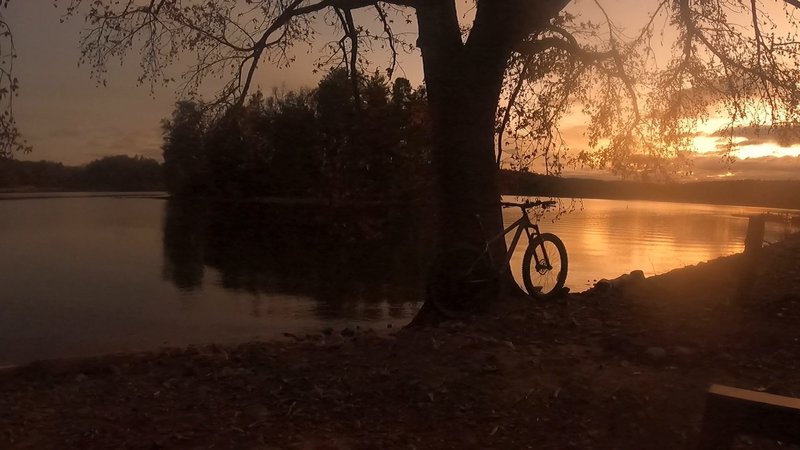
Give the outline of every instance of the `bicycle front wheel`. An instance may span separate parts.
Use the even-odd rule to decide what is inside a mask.
[[[543,233],[530,241],[523,258],[522,267],[524,285],[528,293],[532,298],[540,300],[549,300],[556,297],[561,292],[567,277],[568,263],[566,248],[561,240],[552,233]]]

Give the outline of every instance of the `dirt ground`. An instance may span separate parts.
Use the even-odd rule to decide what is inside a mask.
[[[767,248],[748,294],[742,295],[743,260],[740,254],[649,278],[637,285],[586,292],[544,305],[512,298],[501,303],[487,316],[423,330],[327,330],[316,335],[287,337],[283,342],[250,343],[232,347],[212,346],[70,361],[40,362],[0,373],[0,448],[236,448],[357,449],[400,448],[671,449],[695,447],[709,384],[716,383],[800,397],[800,346],[797,325],[800,314],[800,237]],[[738,448],[786,448],[780,444],[741,437]]]

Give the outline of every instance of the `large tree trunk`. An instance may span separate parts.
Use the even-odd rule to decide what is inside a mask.
[[[434,134],[434,146],[433,161],[437,182],[439,207],[439,236],[443,242],[451,241],[482,245],[486,238],[500,231],[502,224],[499,203],[498,171],[495,164],[494,147],[494,119],[497,100],[492,86],[478,86],[470,80],[473,70],[465,68],[458,78],[452,79],[438,95],[437,100],[431,103]]]
[[[463,45],[452,3],[447,1],[434,2],[429,7],[418,10],[420,37],[432,124],[434,145],[433,158],[438,190],[438,253],[453,245],[466,244],[482,248],[487,239],[503,230],[498,177],[494,150],[495,118],[505,67],[510,51],[503,46]],[[453,305],[462,302],[464,298],[429,298],[449,295],[448,290],[432,289],[440,280],[433,278],[428,281],[428,303],[435,299],[437,304]],[[505,264],[505,242],[501,238],[491,249],[495,265]],[[480,302],[487,302],[493,299],[495,291],[485,292]]]
[[[474,22],[467,41],[463,42],[454,0],[427,0],[416,7],[425,78],[432,121],[434,148],[433,156],[438,188],[438,232],[439,252],[454,243],[464,243],[482,247],[488,238],[503,231],[497,166],[495,162],[494,144],[496,112],[506,66],[515,45],[548,23],[567,4],[569,0],[542,0],[534,3],[529,0],[487,0],[478,2]],[[425,311],[431,311],[430,303],[452,305],[461,302],[461,298],[439,298],[445,291],[434,289],[438,281],[435,276],[430,279]],[[506,248],[505,241],[500,239],[491,249],[496,269],[504,269]],[[507,270],[507,276],[500,280],[496,287],[516,286]],[[491,301],[500,292],[496,289],[478,301],[485,303]]]

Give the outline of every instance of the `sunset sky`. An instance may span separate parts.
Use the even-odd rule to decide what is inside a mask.
[[[60,161],[69,165],[82,164],[106,155],[121,154],[139,155],[160,159],[160,121],[169,116],[177,98],[174,87],[159,88],[151,95],[146,86],[137,87],[138,66],[135,57],[127,60],[125,66],[110,67],[107,86],[103,87],[90,79],[88,67],[78,67],[79,52],[78,42],[82,21],[73,19],[63,24],[58,22],[63,10],[54,8],[51,1],[12,1],[6,14],[7,20],[13,31],[18,57],[14,68],[21,81],[21,89],[15,105],[15,112],[21,130],[34,149],[30,155],[19,155],[20,159]],[[737,138],[742,147],[736,154],[742,159],[730,165],[721,160],[717,146],[721,139],[713,135],[725,119],[702,124],[695,142],[698,153],[694,161],[695,179],[706,179],[719,177],[780,179],[800,177],[800,140],[796,136],[788,139],[764,132],[757,134],[748,132]],[[320,76],[312,73],[315,55],[300,53],[295,64],[287,70],[262,69],[258,79],[258,87],[268,90],[274,87],[295,88],[314,85]],[[421,65],[418,54],[402,57],[399,75],[407,77],[417,84],[422,82]],[[582,123],[568,120],[561,131],[573,146],[580,147],[584,141]],[[612,13],[621,15],[621,23],[629,10],[643,12],[640,2],[612,2]],[[571,7],[576,10],[591,7],[592,2],[576,0]],[[584,170],[576,170],[569,173],[583,176],[603,176]]]

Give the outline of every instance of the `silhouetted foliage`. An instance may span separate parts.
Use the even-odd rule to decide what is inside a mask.
[[[77,174],[78,168],[64,166],[62,163],[47,161],[22,161],[0,158],[0,189],[23,188],[61,188],[70,185]]]
[[[118,190],[127,191],[160,189],[163,185],[163,175],[161,164],[154,160],[139,156],[131,157],[124,155],[105,157],[91,162],[84,167],[79,173],[76,185],[95,190]]]
[[[27,152],[32,149],[24,140],[17,127],[13,111],[14,99],[19,91],[19,82],[14,73],[14,62],[16,58],[16,53],[11,28],[5,18],[5,12],[11,0],[0,0],[0,159],[12,158],[15,152]]]
[[[275,92],[266,101],[266,112],[267,121],[263,123],[262,134],[265,138],[262,149],[271,153],[267,170],[265,175],[267,192],[278,193],[289,196],[302,196],[322,192],[325,185],[323,178],[326,159],[322,133],[317,124],[316,101],[316,93],[311,91],[281,93]]]
[[[165,121],[162,125],[164,132],[164,142],[162,146],[164,161],[164,173],[167,190],[174,193],[179,193],[182,189],[191,190],[198,189],[191,183],[205,183],[207,174],[203,172],[207,165],[204,156],[201,151],[203,135],[205,127],[203,113],[198,104],[187,101],[177,102],[171,121]]]
[[[13,190],[55,190],[122,191],[143,191],[162,190],[164,187],[162,165],[155,160],[138,156],[133,157],[120,155],[101,158],[83,166],[75,167],[65,166],[61,163],[46,161],[22,161],[11,159],[0,159],[0,189]]]
[[[408,80],[398,78],[390,88],[387,78],[377,74],[357,79],[358,95],[353,91],[353,81],[344,69],[329,72],[313,91],[281,92],[275,91],[268,97],[256,92],[244,106],[234,105],[216,117],[204,112],[206,106],[198,102],[183,101],[178,103],[171,119],[164,122],[164,156],[168,190],[172,193],[233,197],[258,196],[325,197],[335,199],[357,198],[408,199],[418,196],[430,180],[428,173],[430,162],[424,90],[412,88]]]

